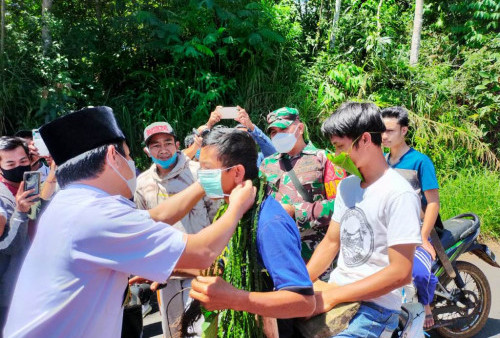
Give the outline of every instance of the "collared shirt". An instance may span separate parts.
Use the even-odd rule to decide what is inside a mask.
[[[37,234],[22,267],[14,294],[16,301],[12,303],[4,333],[6,337],[117,337],[121,335],[123,297],[129,274],[136,274],[152,280],[164,281],[169,277],[185,247],[186,239],[183,233],[164,223],[153,221],[147,211],[135,209],[135,205],[122,196],[112,196],[101,190],[87,185],[72,185],[56,195],[41,217]]]

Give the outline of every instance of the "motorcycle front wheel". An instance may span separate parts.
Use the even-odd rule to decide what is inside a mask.
[[[440,282],[451,295],[455,296],[458,301],[454,302],[446,299],[440,298],[435,301],[433,312],[437,324],[444,325],[435,329],[442,337],[458,337],[465,338],[474,336],[482,329],[488,318],[491,305],[491,292],[489,284],[485,275],[479,268],[470,263],[462,261],[457,261],[456,264],[457,269],[465,285],[462,291],[456,286],[455,281],[447,276]]]

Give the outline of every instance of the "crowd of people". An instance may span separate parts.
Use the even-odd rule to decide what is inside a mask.
[[[317,148],[308,137],[307,128],[296,108],[284,107],[270,112],[263,130],[254,124],[246,110],[238,105],[232,127],[221,126],[222,107],[216,107],[204,125],[196,127],[182,140],[168,121],[156,121],[144,128],[144,151],[151,160],[151,166],[141,173],[136,169],[124,136],[110,107],[91,107],[70,113],[42,126],[39,131],[51,155],[41,157],[28,130],[0,138],[0,270],[0,327],[5,337],[72,336],[91,337],[141,337],[142,318],[151,311],[150,298],[157,294],[164,337],[178,336],[185,311],[195,299],[209,310],[233,309],[262,316],[267,337],[304,337],[304,319],[329,312],[340,304],[358,304],[346,328],[337,333],[338,337],[366,336],[371,337],[389,336],[396,327],[402,299],[401,287],[413,281],[426,314],[424,327],[434,326],[431,307],[436,280],[430,269],[436,254],[429,239],[431,230],[439,221],[439,190],[433,165],[429,158],[409,146],[405,139],[409,126],[408,112],[402,107],[379,108],[371,103],[346,102],[324,121],[321,132],[333,147],[332,151]],[[244,214],[255,206],[258,180],[264,183],[264,198],[259,201],[255,245],[258,261],[271,280],[265,291],[237,289],[219,276],[200,276],[200,271],[209,268],[223,252]],[[39,171],[41,179],[40,194],[24,188],[23,174],[31,171]],[[189,335],[202,337],[202,316],[189,326]]]

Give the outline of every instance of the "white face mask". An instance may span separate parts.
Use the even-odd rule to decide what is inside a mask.
[[[277,152],[282,153],[287,153],[292,150],[295,145],[297,141],[297,136],[296,138],[295,134],[298,128],[298,125],[293,133],[285,133],[283,132],[275,134],[275,136],[270,140],[277,151]]]
[[[111,167],[127,185],[131,192],[132,196],[134,195],[136,188],[137,185],[136,172],[135,162],[131,159],[132,160],[127,160],[127,159],[117,152],[123,159],[125,159],[129,168],[133,174],[132,178],[128,180],[124,178],[116,168],[111,165],[109,161],[108,162]]]

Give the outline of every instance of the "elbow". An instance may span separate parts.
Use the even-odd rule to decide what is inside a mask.
[[[207,250],[206,252],[199,256],[199,264],[200,266],[198,268],[203,270],[206,269],[210,268],[214,261],[217,259],[218,255],[217,253],[216,253],[211,250]]]
[[[315,295],[306,296],[304,295],[300,301],[295,304],[293,313],[288,313],[290,314],[286,317],[289,318],[311,317],[315,311],[316,305]]]
[[[306,296],[304,302],[303,306],[303,310],[301,311],[304,313],[299,316],[301,317],[308,317],[312,316],[315,311],[316,305],[316,303],[315,296],[311,295],[312,296]]]
[[[409,272],[403,273],[398,274],[398,275],[395,279],[395,283],[394,287],[397,288],[399,288],[409,284],[412,282],[412,271],[410,270]]]

